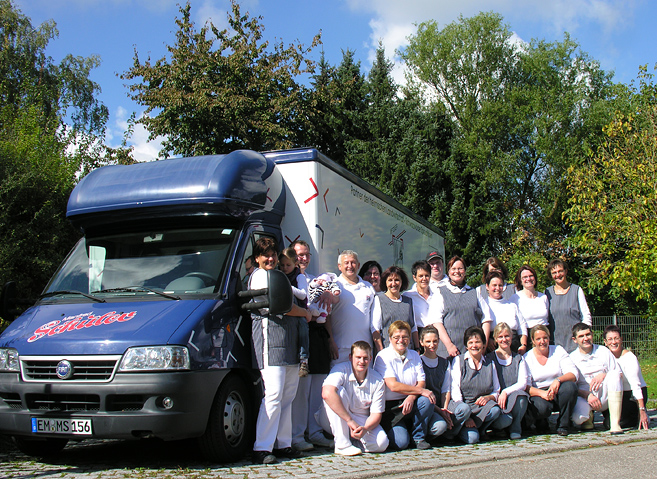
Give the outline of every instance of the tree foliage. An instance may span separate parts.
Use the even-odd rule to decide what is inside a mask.
[[[604,141],[585,162],[570,167],[568,171],[569,206],[564,215],[574,231],[571,241],[587,267],[586,283],[591,289],[598,290],[608,287],[613,298],[621,298],[627,293],[652,305],[653,310],[657,309],[657,95],[657,89],[644,68],[641,73],[639,90],[632,93],[629,111],[618,111],[613,120],[604,129]]]
[[[100,87],[89,79],[89,72],[100,62],[97,57],[84,58],[67,55],[58,65],[44,53],[48,43],[58,36],[54,21],[47,22],[37,28],[8,0],[0,0],[0,279],[0,284],[12,279],[17,282],[20,297],[33,298],[41,292],[48,279],[79,235],[65,219],[66,204],[78,174],[88,162],[105,156],[101,141],[107,119],[107,109],[95,98]]]
[[[566,35],[562,42],[533,41],[529,44],[517,43],[500,15],[493,13],[482,13],[470,18],[463,18],[440,29],[434,21],[420,24],[416,34],[409,37],[409,45],[402,53],[414,80],[425,89],[427,100],[445,108],[454,124],[454,135],[445,168],[446,209],[434,213],[445,222],[447,251],[463,255],[470,264],[480,264],[490,255],[504,256],[515,261],[517,253],[530,257],[538,253],[548,255],[555,252],[567,233],[561,214],[566,204],[565,173],[567,167],[585,156],[589,148],[596,143],[602,125],[608,116],[604,104],[611,91],[611,78]],[[520,243],[525,251],[516,251]]]
[[[282,42],[271,44],[263,39],[264,28],[260,18],[242,14],[239,4],[234,0],[228,17],[229,29],[218,30],[210,21],[198,31],[190,18],[191,4],[180,7],[181,18],[176,19],[177,28],[175,45],[167,47],[170,55],[152,62],[150,57],[142,63],[136,50],[132,67],[122,75],[123,79],[136,82],[129,85],[131,98],[146,107],[145,116],[139,120],[150,131],[150,137],[164,136],[162,156],[171,154],[188,155],[223,153],[241,148],[260,150],[290,147],[296,144],[300,135],[310,127],[304,99],[305,90],[296,80],[299,76],[313,71],[313,63],[304,56],[319,43],[319,36],[315,37],[309,49],[298,43],[284,46]]]

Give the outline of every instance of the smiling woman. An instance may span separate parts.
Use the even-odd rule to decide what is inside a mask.
[[[381,333],[388,330],[389,326],[396,321],[403,321],[409,324],[411,328],[411,349],[417,349],[419,344],[417,329],[414,318],[413,302],[411,298],[400,294],[408,288],[408,278],[404,270],[396,266],[391,266],[384,271],[381,277],[382,292],[377,293],[374,302],[372,313],[372,335],[377,352],[389,346],[389,341],[386,334]]]

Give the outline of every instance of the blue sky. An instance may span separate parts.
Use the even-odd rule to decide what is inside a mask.
[[[651,71],[657,60],[657,30],[653,27],[657,14],[657,3],[652,0],[462,0],[458,2],[449,0],[242,0],[242,9],[263,17],[266,38],[283,40],[285,44],[298,40],[308,46],[317,32],[322,31],[322,48],[330,64],[339,64],[344,49],[354,50],[365,71],[369,70],[377,42],[382,41],[390,58],[396,48],[404,46],[406,37],[415,31],[414,24],[431,19],[442,25],[455,21],[460,14],[467,17],[482,11],[498,11],[520,39],[528,41],[533,38],[561,41],[566,30],[604,70],[615,72],[614,80],[627,83],[636,77],[639,65],[648,64]],[[179,15],[177,0],[13,0],[35,27],[50,18],[56,22],[60,36],[49,44],[48,53],[56,62],[68,53],[78,56],[100,55],[102,64],[92,74],[92,79],[101,85],[100,99],[110,110],[107,143],[113,146],[120,144],[127,119],[133,111],[140,115],[144,108],[129,99],[123,81],[117,76],[131,67],[135,48],[142,59],[149,55],[155,60],[166,55],[166,46],[175,43],[175,17]],[[217,26],[225,26],[229,0],[192,0],[192,17],[199,27],[209,18]],[[159,149],[158,141],[147,143],[147,132],[137,128],[131,141],[138,161],[154,159]],[[403,66],[396,60],[396,77],[403,78]],[[314,58],[319,59],[320,50],[316,48]]]

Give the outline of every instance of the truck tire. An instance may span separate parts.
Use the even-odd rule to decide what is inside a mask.
[[[210,413],[205,433],[198,440],[201,451],[205,458],[211,461],[223,463],[228,462],[234,462],[241,459],[251,444],[251,432],[253,421],[253,417],[247,388],[242,380],[238,376],[229,375],[220,386],[213,403]]]
[[[35,439],[19,436],[14,436],[14,443],[21,452],[27,455],[35,457],[47,457],[58,453],[67,445],[68,439],[47,438],[41,439]]]

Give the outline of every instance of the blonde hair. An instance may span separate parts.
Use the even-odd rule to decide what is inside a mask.
[[[411,333],[411,329],[410,325],[406,322],[405,321],[397,320],[390,325],[388,329],[388,333],[389,337],[393,337],[391,336],[396,332],[400,330],[404,330],[408,332],[409,338],[410,338]]]

